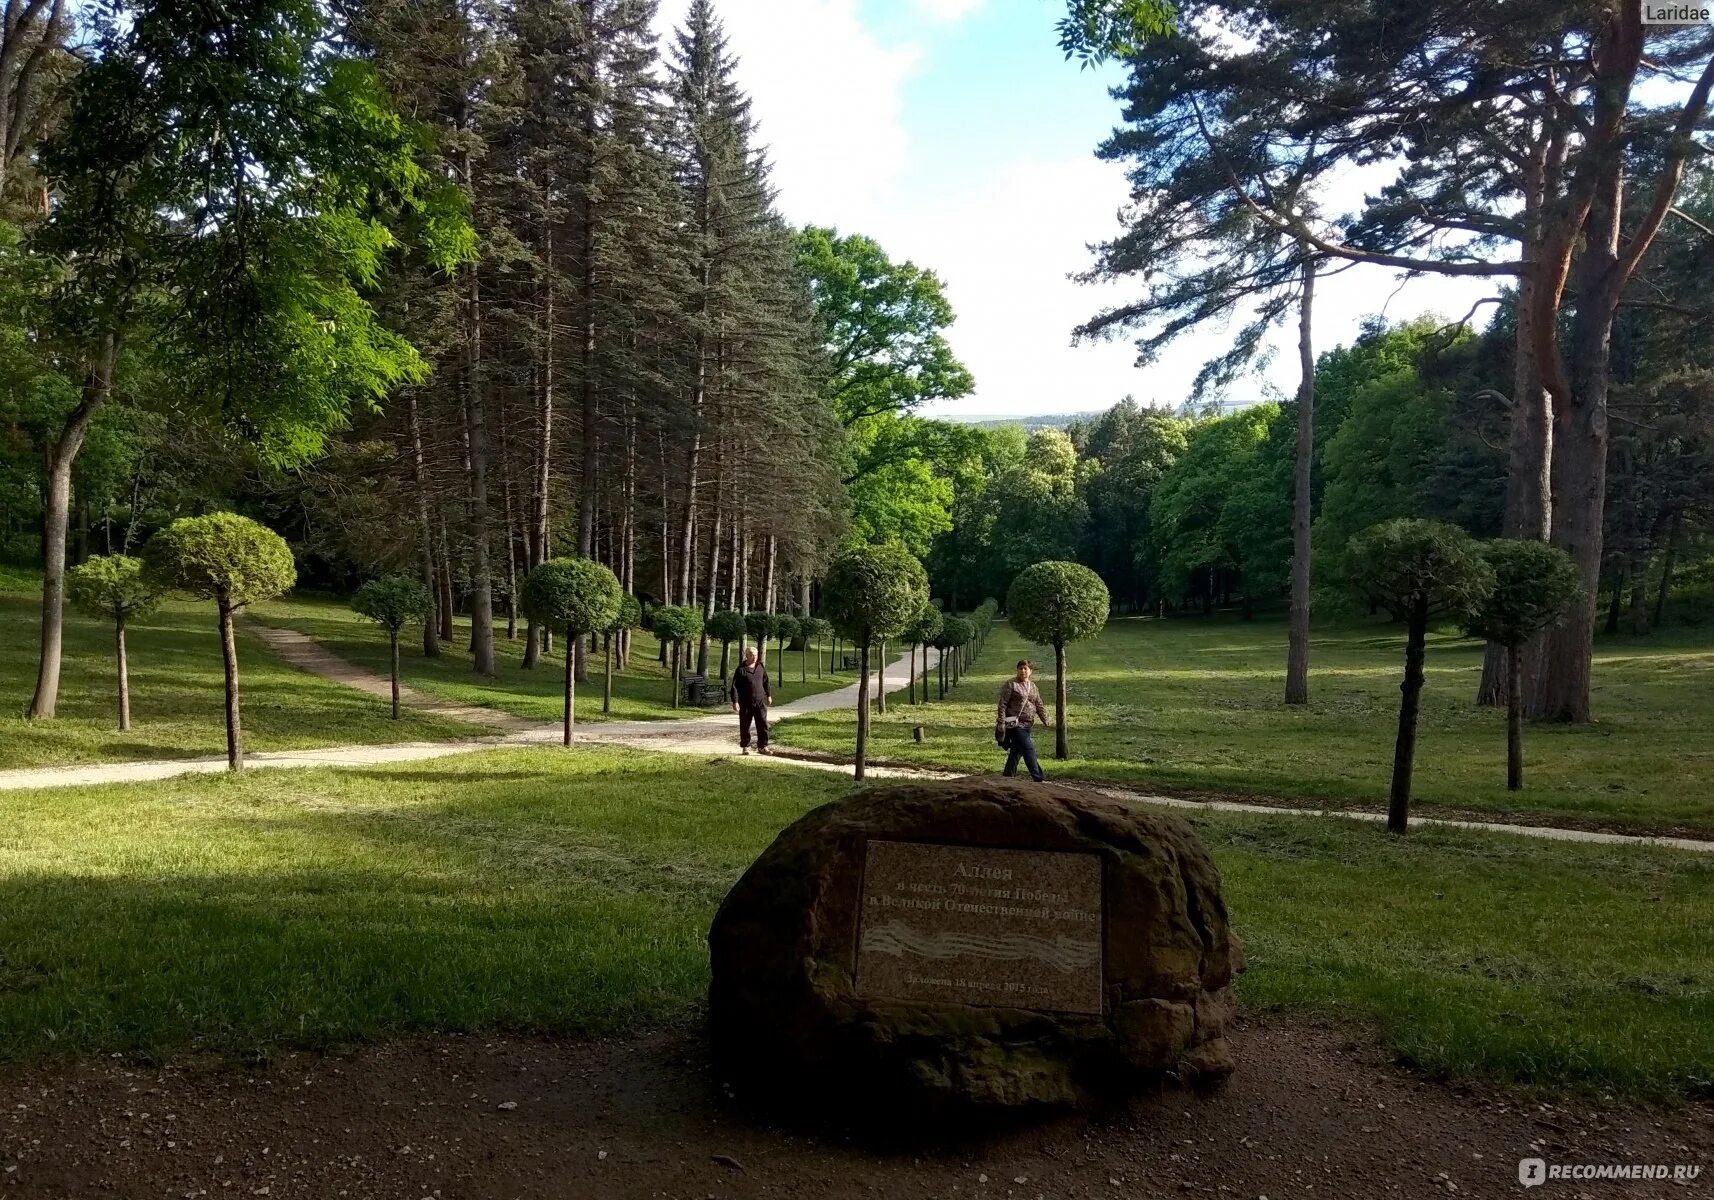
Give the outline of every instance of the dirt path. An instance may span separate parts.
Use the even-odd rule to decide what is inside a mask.
[[[1012,1200],[1206,1196],[1228,1200],[1322,1197],[1652,1197],[1714,1195],[1714,1108],[1704,1102],[1673,1111],[1609,1105],[1542,1105],[1510,1093],[1443,1087],[1389,1067],[1342,1036],[1294,1019],[1248,1022],[1238,1035],[1239,1072],[1222,1092],[1202,1097],[1169,1087],[1098,1119],[1067,1118],[994,1138],[912,1149],[772,1128],[717,1105],[699,1042],[684,1034],[618,1044],[480,1037],[420,1038],[344,1055],[291,1054],[255,1072],[197,1059],[150,1067],[111,1060],[0,1073],[0,1197],[270,1197],[279,1200],[484,1200],[494,1198],[792,1197],[796,1200]],[[1702,1177],[1689,1183],[1552,1182],[1527,1194],[1517,1181],[1520,1158],[1558,1163],[1660,1163],[1702,1167]]]

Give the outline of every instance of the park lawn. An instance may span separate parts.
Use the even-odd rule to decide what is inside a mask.
[[[51,721],[24,721],[38,671],[40,576],[12,571],[0,577],[0,769],[217,755],[225,754],[224,687],[215,605],[172,600],[156,613],[128,626],[127,639],[132,702],[132,730],[118,733],[112,626],[67,610],[58,715]],[[488,732],[464,722],[407,713],[396,723],[382,700],[284,665],[240,622],[237,640],[245,749],[259,751],[455,738]]]
[[[1318,631],[1312,644],[1311,705],[1292,709],[1281,703],[1286,634],[1282,620],[1222,618],[1117,619],[1096,639],[1068,647],[1070,759],[1054,763],[1052,730],[1037,729],[1036,746],[1049,773],[1172,791],[1286,798],[1341,808],[1384,809],[1390,778],[1403,659],[1403,632],[1384,623]],[[1527,725],[1525,790],[1506,792],[1504,713],[1472,704],[1481,666],[1481,644],[1445,631],[1430,638],[1414,783],[1414,812],[1471,814],[1530,822],[1714,835],[1714,631],[1672,629],[1653,637],[1604,638],[1596,644],[1593,699],[1597,722],[1588,726]],[[995,770],[1003,757],[991,741],[995,696],[1019,657],[1032,657],[1050,714],[1054,690],[1052,650],[1027,644],[1004,623],[996,625],[978,662],[948,699],[921,708],[898,703],[872,723],[871,757],[973,770]],[[849,714],[830,713],[783,722],[776,737],[784,745],[847,754],[853,749]],[[925,726],[921,745],[911,738],[916,725]]]
[[[546,722],[561,718],[563,697],[563,658],[557,653],[534,670],[522,669],[523,627],[520,623],[515,641],[504,638],[504,617],[497,618],[497,675],[488,681],[474,676],[468,651],[469,621],[461,617],[455,623],[457,635],[436,660],[422,656],[420,631],[413,628],[402,641],[401,681],[431,696],[460,704],[482,706]],[[578,685],[577,721],[671,719],[697,716],[708,710],[687,707],[673,708],[670,671],[656,660],[660,646],[647,631],[635,632],[629,665],[614,674],[611,712],[602,713],[603,661],[599,654],[591,659],[589,681]],[[388,645],[383,631],[356,615],[343,600],[297,592],[288,597],[254,606],[253,619],[306,634],[332,653],[381,675],[388,672]],[[781,703],[851,683],[855,675],[817,674],[817,654],[813,646],[808,653],[786,651],[783,671],[773,674],[775,701]],[[720,645],[712,644],[710,670],[718,674]],[[779,654],[770,644],[770,671]],[[733,645],[731,665],[737,666],[738,647]],[[824,665],[829,660],[824,646],[820,656]]]
[[[491,750],[431,762],[356,769],[274,771],[0,795],[0,1060],[23,1061],[128,1052],[156,1055],[194,1048],[260,1058],[279,1046],[327,1046],[411,1031],[497,1030],[619,1036],[697,1019],[707,989],[706,929],[725,890],[786,823],[853,786],[834,774],[786,766],[613,750]],[[1576,845],[1432,827],[1399,840],[1366,823],[1275,815],[1199,814],[1193,819],[1223,872],[1229,908],[1250,956],[1238,993],[1251,1010],[1308,1013],[1348,1027],[1433,1075],[1662,1098],[1688,1095],[1714,1077],[1714,858],[1667,849]]]

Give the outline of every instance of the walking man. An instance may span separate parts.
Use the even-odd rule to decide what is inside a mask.
[[[765,667],[759,661],[754,647],[744,649],[741,665],[734,671],[732,678],[732,705],[740,720],[740,751],[747,756],[750,752],[752,720],[755,725],[757,749],[762,754],[770,754],[767,710],[772,701],[769,678]]]
[[[1015,776],[1018,763],[1021,757],[1032,779],[1040,783],[1044,778],[1033,743],[1032,726],[1037,719],[1046,727],[1051,727],[1038,690],[1032,681],[1032,666],[1028,659],[1018,661],[1015,677],[1004,684],[999,692],[995,731],[996,741],[1009,751],[1003,772],[1004,776]]]

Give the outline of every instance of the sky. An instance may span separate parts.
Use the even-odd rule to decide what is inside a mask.
[[[1131,394],[1141,403],[1176,406],[1185,399],[1200,365],[1227,345],[1241,321],[1189,333],[1149,367],[1138,369],[1129,342],[1071,345],[1071,329],[1100,309],[1135,293],[1123,283],[1091,287],[1070,279],[1093,261],[1088,246],[1115,234],[1127,189],[1121,165],[1098,162],[1094,150],[1112,129],[1121,111],[1108,90],[1122,79],[1118,67],[1086,71],[1060,55],[1054,25],[1065,0],[715,0],[774,167],[779,206],[787,219],[871,236],[894,258],[935,270],[958,317],[946,336],[977,380],[973,395],[932,405],[927,415],[964,419],[1097,411]],[[1353,339],[1365,315],[1381,312],[1397,320],[1432,311],[1454,320],[1495,289],[1492,281],[1427,278],[1405,281],[1381,267],[1361,266],[1318,285],[1313,335],[1318,352]],[[1280,334],[1273,364],[1229,392],[1233,399],[1276,398],[1297,388],[1296,329]],[[689,0],[662,0],[662,32],[680,20]],[[1361,192],[1361,180],[1349,179],[1343,189]]]

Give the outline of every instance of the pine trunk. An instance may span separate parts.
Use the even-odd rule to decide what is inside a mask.
[[[416,388],[407,389],[407,415],[412,457],[412,483],[416,498],[420,571],[423,585],[428,594],[437,598],[437,614],[423,621],[422,633],[424,657],[435,658],[440,655],[440,638],[437,618],[439,593],[435,573],[433,535],[427,486],[425,478],[425,460]]]
[[[1405,674],[1401,687],[1401,699],[1388,810],[1387,827],[1393,833],[1404,834],[1407,829],[1421,690],[1424,682],[1424,664],[1428,607],[1426,599],[1419,601],[1408,618]]]
[[[1317,263],[1313,257],[1305,260],[1300,308],[1299,350],[1301,377],[1299,390],[1293,509],[1291,524],[1293,549],[1290,584],[1290,603],[1285,703],[1301,705],[1309,703],[1309,656],[1312,472],[1313,459],[1314,359],[1311,326]],[[1063,745],[1063,727],[1058,741]]]
[[[43,575],[38,676],[35,691],[26,714],[29,719],[52,719],[56,714],[63,647],[66,557],[73,465],[96,412],[108,400],[119,339],[110,334],[103,339],[83,383],[80,402],[67,419],[49,455],[43,522]]]
[[[225,691],[225,713],[229,770],[242,770],[244,758],[241,727],[241,715],[234,621],[234,609],[227,598],[221,596],[218,601],[219,623],[223,660]]]
[[[869,667],[870,643],[866,637],[860,644],[859,663],[860,676],[858,687],[857,710],[856,747],[854,778],[861,781],[865,776],[866,754],[870,725],[869,702]]]
[[[118,727],[120,732],[128,732],[130,728],[130,706],[125,622],[121,618],[116,620],[115,633],[115,644],[117,668],[118,703]]]

